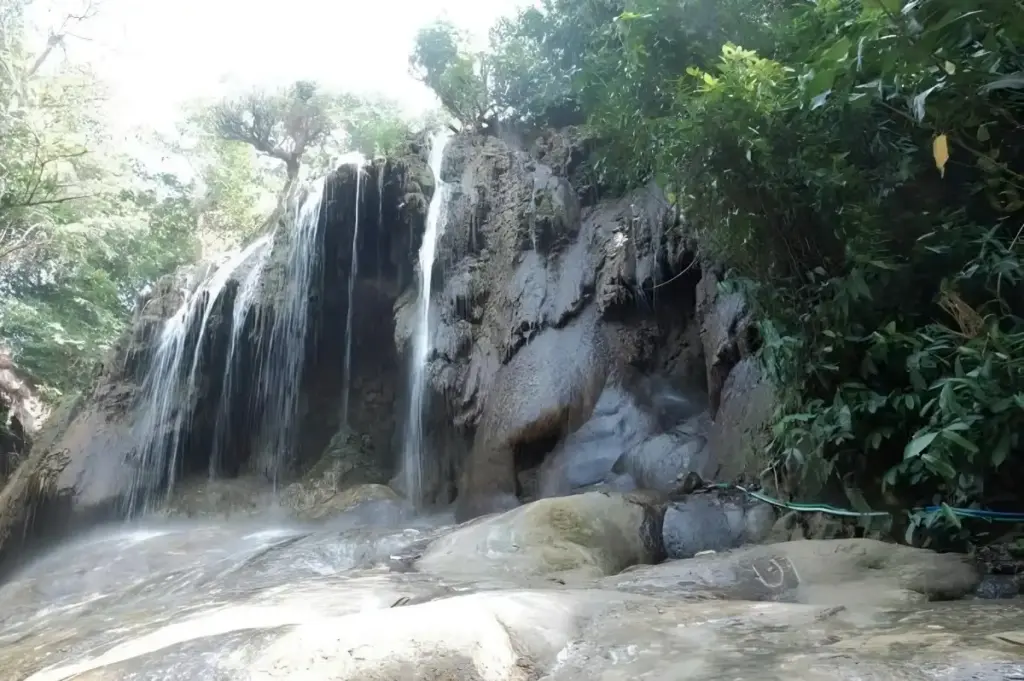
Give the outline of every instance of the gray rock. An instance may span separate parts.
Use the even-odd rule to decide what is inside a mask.
[[[432,544],[417,563],[418,570],[450,577],[515,575],[519,577],[558,575],[565,577],[593,577],[614,574],[632,565],[655,562],[662,556],[659,510],[626,495],[591,492],[572,496],[539,500],[507,512],[470,522]]]
[[[723,500],[709,494],[694,494],[684,501],[671,504],[666,511],[663,528],[663,538],[667,555],[671,558],[689,558],[703,551],[723,551],[748,543],[762,541],[771,530],[775,516],[770,506],[760,503],[745,504],[742,500]]]
[[[704,437],[674,430],[670,432],[655,435],[625,453],[616,467],[616,472],[626,473],[632,476],[642,488],[666,492],[672,492],[689,472],[696,472],[703,478],[711,478],[714,471],[709,469],[711,452]]]
[[[964,555],[946,554],[867,539],[839,539],[835,540],[802,540],[746,547],[682,560],[668,561],[658,565],[637,567],[623,574],[603,580],[606,585],[641,593],[674,594],[692,597],[701,595],[738,600],[781,600],[828,605],[901,605],[932,600],[939,601],[961,598],[974,591],[980,580],[979,572]]]
[[[987,599],[1001,599],[1014,598],[1020,594],[1021,588],[1021,582],[1017,576],[1009,575],[989,575],[982,579],[975,592],[976,597]]]
[[[676,491],[680,480],[692,471],[710,477],[712,457],[703,434],[709,422],[705,411],[693,415],[693,401],[662,388],[654,399],[639,400],[626,386],[608,385],[599,398],[592,415],[578,430],[569,434],[546,459],[540,472],[540,491],[542,497],[565,495],[594,487],[621,490],[639,488],[665,492]],[[661,432],[667,413],[686,419],[671,425],[669,432]]]
[[[650,420],[620,386],[607,386],[599,398],[591,418],[577,430],[566,437],[563,441],[547,458],[540,472],[540,496],[547,497],[567,495],[587,487],[627,476],[636,484],[632,477],[627,474],[613,475],[613,468],[624,452],[641,444],[651,428]]]

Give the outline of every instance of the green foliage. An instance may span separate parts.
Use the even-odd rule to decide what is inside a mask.
[[[728,285],[744,288],[759,312],[763,360],[784,395],[773,429],[772,452],[796,476],[825,465],[850,486],[859,486],[871,502],[911,506],[997,504],[1022,495],[1009,483],[1023,472],[1024,358],[1021,220],[1024,207],[1021,127],[1024,123],[1024,15],[1018,0],[859,0],[585,0],[544,0],[493,31],[491,98],[504,118],[542,125],[563,124],[566,112],[581,116],[598,146],[591,164],[605,188],[623,189],[656,179],[686,216],[707,260],[728,266]]]
[[[86,385],[97,360],[128,321],[136,293],[146,282],[196,255],[195,220],[190,189],[168,178],[144,178],[132,172],[127,161],[112,152],[96,110],[103,91],[86,69],[57,61],[65,35],[55,32],[38,55],[23,50],[19,3],[4,3],[0,16],[3,40],[0,44],[0,184],[0,337],[11,351],[14,362],[50,395]]]
[[[382,97],[358,97],[349,95],[340,98],[340,111],[339,116],[345,135],[345,146],[349,149],[360,152],[368,158],[386,157],[395,153],[407,141],[410,131],[410,124],[403,114],[396,102]]]
[[[204,140],[201,146],[201,170],[200,178],[204,191],[198,203],[198,217],[200,233],[225,237],[231,241],[240,242],[253,235],[261,227],[265,217],[259,209],[264,188],[270,184],[259,171],[251,149],[245,145],[215,138]]]
[[[410,66],[414,75],[421,80],[436,93],[445,108],[463,125],[480,126],[489,122],[495,113],[489,85],[490,64],[483,55],[474,54],[469,50],[466,36],[450,22],[442,19],[420,30],[416,38],[414,50],[410,58]]]

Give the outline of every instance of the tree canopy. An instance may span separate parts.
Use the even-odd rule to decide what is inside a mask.
[[[139,291],[158,277],[214,251],[243,242],[262,229],[275,203],[284,200],[304,164],[313,172],[324,173],[342,153],[355,149],[369,155],[393,152],[414,125],[395,103],[383,98],[328,92],[311,82],[300,81],[282,90],[258,90],[212,102],[198,102],[183,111],[181,130],[173,139],[150,139],[150,147],[188,162],[188,172],[172,173],[130,156],[113,142],[104,113],[104,86],[83,64],[73,60],[77,32],[97,11],[89,3],[54,26],[39,51],[29,51],[24,16],[29,0],[0,1],[0,349],[49,398],[87,386],[99,360],[128,323]]]
[[[656,181],[666,190],[700,245],[702,262],[726,268],[725,286],[745,290],[758,312],[759,356],[783,393],[771,434],[774,476],[813,495],[827,480],[848,491],[851,503],[940,509],[912,514],[907,537],[922,525],[964,536],[964,522],[947,508],[996,503],[1022,496],[1006,483],[1024,473],[1024,325],[1022,321],[1024,145],[1024,9],[1017,0],[660,0],[544,0],[495,26],[487,53],[469,56],[443,22],[422,32],[411,60],[451,113],[467,125],[491,109],[503,121],[540,127],[579,124],[593,143],[589,171],[605,194]]]

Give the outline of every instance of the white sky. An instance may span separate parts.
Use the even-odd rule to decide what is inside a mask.
[[[314,80],[331,89],[378,92],[394,97],[415,111],[433,106],[433,95],[408,75],[408,57],[416,30],[443,14],[478,36],[483,36],[498,16],[509,13],[524,0],[97,0],[100,13],[80,29],[90,39],[69,44],[70,58],[89,60],[110,89],[112,122],[121,132],[136,127],[165,130],[176,118],[182,104],[197,97],[214,97],[241,87],[284,85],[298,79]],[[42,26],[57,24],[69,5],[74,6],[83,0],[35,0],[36,22]]]

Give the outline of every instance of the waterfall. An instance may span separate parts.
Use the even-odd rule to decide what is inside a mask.
[[[265,235],[253,243],[248,250],[255,255],[254,261],[239,285],[235,296],[232,313],[231,334],[228,351],[225,361],[221,392],[216,415],[214,435],[210,457],[209,475],[212,479],[218,474],[223,452],[230,439],[231,409],[231,400],[234,396],[234,376],[241,358],[237,356],[247,320],[261,290],[263,272],[274,242],[272,235]]]
[[[270,478],[276,488],[284,459],[292,452],[297,441],[296,427],[299,420],[299,406],[300,387],[306,352],[309,300],[317,264],[319,224],[326,183],[325,178],[309,189],[303,200],[296,201],[293,232],[289,234],[283,270],[283,295],[274,303],[273,316],[257,381],[257,399],[262,408],[263,426],[259,435],[261,468]]]
[[[168,494],[173,488],[178,470],[178,460],[183,434],[187,427],[196,390],[196,377],[206,329],[212,312],[234,271],[260,247],[256,241],[246,249],[229,253],[211,275],[197,286],[189,282],[182,305],[164,324],[150,368],[143,382],[140,405],[133,426],[133,434],[136,444],[136,468],[127,501],[127,512],[130,516],[153,509],[156,492],[165,480]],[[194,345],[188,343],[189,333],[198,318],[200,322]],[[189,371],[182,375],[185,365]],[[190,349],[192,357],[186,357]]]
[[[423,414],[426,388],[426,370],[431,348],[430,342],[431,334],[429,315],[432,273],[436,254],[437,241],[443,233],[449,189],[440,177],[444,151],[451,134],[443,131],[432,138],[429,162],[435,182],[435,187],[429,206],[425,229],[419,253],[418,293],[411,339],[412,349],[410,376],[409,411],[406,423],[402,465],[406,493],[410,501],[418,506],[424,503],[423,475],[424,449]]]
[[[358,272],[358,242],[360,215],[360,206],[362,198],[362,180],[364,160],[360,158],[354,162],[356,177],[356,184],[353,231],[348,287],[348,293],[346,319],[343,384],[342,393],[342,422],[346,427],[349,422],[349,406],[351,386],[351,363],[353,324],[353,317],[355,301],[355,291]]]
[[[383,198],[385,174],[387,166],[387,158],[381,159],[381,161],[377,176],[378,210],[377,219],[376,249],[377,283],[380,284],[383,280],[383,266],[381,246],[384,232],[383,227]]]

